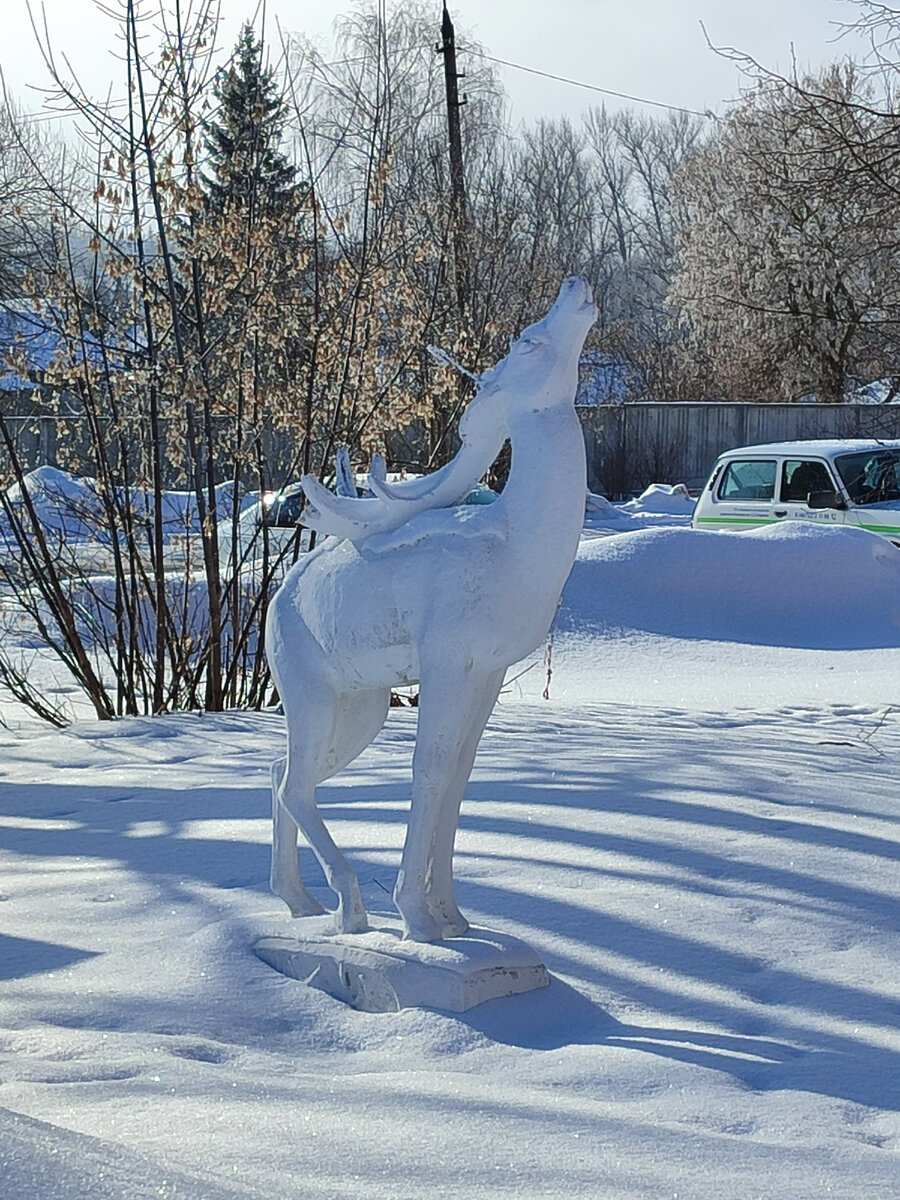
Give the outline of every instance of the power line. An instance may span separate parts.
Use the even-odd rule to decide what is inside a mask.
[[[701,112],[684,107],[664,103],[604,88],[497,58],[479,50],[467,48],[466,52],[496,64],[587,90],[632,102],[696,116],[706,119],[714,119],[712,112]]]
[[[702,112],[682,106],[674,105],[649,99],[587,83],[495,57],[477,49],[467,47],[465,52],[498,65],[604,95],[631,102],[700,117],[704,119],[716,119],[714,114],[709,111]],[[17,114],[20,119],[36,122],[53,120],[71,113],[64,110],[32,114],[26,113]],[[329,66],[353,64],[357,62],[364,61],[364,57],[339,60],[324,65]]]
[[[79,110],[72,106],[65,109],[53,110],[35,113],[30,113],[18,112],[14,114],[14,120],[34,123],[41,123],[62,120],[68,117],[79,115]]]

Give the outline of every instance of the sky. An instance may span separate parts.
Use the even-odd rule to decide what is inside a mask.
[[[719,112],[739,93],[741,78],[734,65],[715,54],[707,44],[737,47],[776,71],[789,72],[794,57],[801,71],[864,48],[860,38],[839,38],[840,27],[859,17],[858,0],[650,0],[513,0],[451,0],[450,11],[456,26],[460,69],[465,72],[465,35],[476,38],[494,58],[662,104]],[[90,0],[44,0],[43,10],[57,53],[64,53],[88,90],[100,96],[120,73],[112,53],[115,43],[111,22]],[[513,125],[565,114],[576,119],[585,108],[604,101],[617,108],[622,102],[601,94],[506,67],[498,68],[509,98]],[[42,96],[30,88],[47,80],[29,20],[27,0],[6,0],[0,60],[8,89],[27,112],[41,109]],[[266,20],[272,37],[278,27],[326,40],[335,17],[353,8],[353,0],[269,0]],[[256,0],[222,0],[221,46],[230,48],[243,21],[254,14]],[[440,0],[434,0],[436,39],[440,15]],[[38,0],[32,0],[32,9],[41,20]]]

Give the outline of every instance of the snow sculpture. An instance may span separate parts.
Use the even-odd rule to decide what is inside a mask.
[[[271,886],[296,918],[325,911],[300,880],[297,852],[298,829],[309,841],[337,898],[335,931],[352,934],[368,928],[357,876],[329,833],[316,807],[315,786],[342,769],[373,740],[387,716],[391,687],[420,683],[411,811],[394,898],[408,940],[429,941],[464,935],[469,927],[453,896],[452,857],[460,805],[481,736],[508,667],[534,650],[545,638],[574,558],[584,515],[586,480],[584,441],[574,406],[579,353],[597,313],[585,282],[570,277],[545,318],[524,331],[503,360],[484,375],[461,425],[462,446],[453,461],[429,477],[393,485],[370,477],[371,498],[337,497],[309,478],[303,481],[310,505],[307,523],[331,536],[290,570],[270,607],[266,634],[269,658],[287,719],[287,756],[273,764],[273,845]],[[493,505],[457,506],[494,459],[507,435],[513,448],[509,481]]]

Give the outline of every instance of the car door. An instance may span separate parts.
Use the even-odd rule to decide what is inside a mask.
[[[838,485],[828,465],[823,460],[791,458],[783,461],[777,502],[773,507],[773,514],[776,520],[803,520],[829,524],[844,524],[845,512],[834,508],[822,508],[810,509],[808,501],[812,492],[839,491]]]
[[[714,530],[740,530],[772,523],[775,519],[773,510],[775,505],[778,458],[748,456],[726,460],[712,483],[711,503],[704,505],[702,515],[697,516],[695,523],[698,528]]]

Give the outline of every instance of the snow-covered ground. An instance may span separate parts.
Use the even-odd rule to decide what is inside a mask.
[[[268,969],[249,949],[254,937],[293,928],[268,891],[268,765],[281,749],[283,726],[277,714],[184,715],[45,730],[5,706],[0,790],[0,1200],[130,1200],[143,1197],[402,1200],[437,1197],[615,1200],[893,1200],[900,1195],[900,784],[900,554],[873,534],[800,526],[720,535],[664,526],[583,541],[553,636],[549,701],[542,653],[506,689],[487,730],[463,808],[456,863],[461,904],[473,921],[521,936],[539,949],[553,978],[549,989],[450,1015],[431,1010],[365,1015]],[[369,908],[386,915],[403,836],[416,712],[394,708],[377,743],[320,791],[325,818],[358,867]],[[329,895],[311,854],[303,852],[303,870],[319,896]]]

